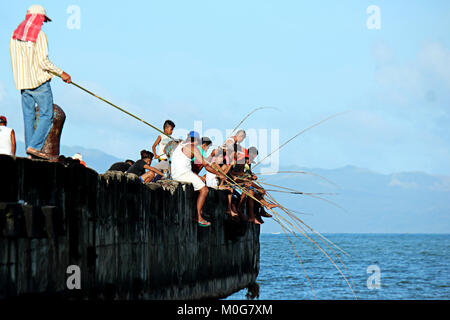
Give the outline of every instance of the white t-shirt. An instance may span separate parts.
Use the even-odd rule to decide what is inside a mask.
[[[5,126],[0,126],[0,154],[13,155],[12,151],[11,136],[12,128],[9,128]]]
[[[164,134],[162,134],[160,135],[161,139],[158,145],[158,155],[161,157],[158,159],[163,160],[167,160],[167,156],[165,153],[164,149],[166,146],[171,140],[172,139]]]

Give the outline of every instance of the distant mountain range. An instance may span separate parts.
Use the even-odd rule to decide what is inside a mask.
[[[310,195],[288,194],[281,192],[270,192],[285,207],[305,214],[296,213],[299,218],[319,232],[338,233],[450,233],[450,177],[417,172],[407,172],[387,174],[382,174],[358,167],[350,166],[334,169],[306,168],[294,166],[282,166],[279,171],[303,171],[307,173],[291,173],[271,175],[259,175],[261,181],[268,190],[287,190],[268,185],[269,184],[295,189],[302,192],[321,193],[335,193],[331,195],[314,194]],[[77,152],[81,153],[86,164],[100,173],[105,172],[112,163],[124,160],[95,149],[88,149],[77,146],[70,147],[62,145],[61,153],[67,156],[72,156]],[[265,219],[266,223],[262,226],[262,232],[270,233],[283,231],[272,219]],[[18,156],[24,156],[24,146],[22,142],[18,142]],[[322,200],[316,197],[320,197],[327,200]]]
[[[317,169],[303,168],[291,166],[279,170],[303,171],[319,175],[323,178],[309,174],[279,174],[271,176],[266,176],[267,180],[263,182],[295,189],[303,192],[324,193],[338,193],[334,195],[296,195],[271,192],[273,196],[282,204],[289,209],[302,211],[313,215],[297,215],[315,229],[321,232],[341,233],[450,233],[450,177],[446,176],[432,175],[421,172],[408,172],[388,174],[383,174],[352,166],[347,166],[335,169]],[[312,196],[324,198],[334,203],[330,203]],[[277,189],[268,185],[264,185],[269,189]],[[331,180],[334,184],[327,182],[324,178]]]
[[[100,173],[104,173],[113,163],[126,160],[127,159],[120,159],[96,149],[89,149],[79,146],[69,146],[61,145],[60,150],[60,154],[64,155],[68,157],[72,157],[76,153],[82,153],[83,159],[86,163],[88,167],[92,168]],[[25,153],[25,147],[23,141],[17,141],[17,155],[22,157],[26,156]]]

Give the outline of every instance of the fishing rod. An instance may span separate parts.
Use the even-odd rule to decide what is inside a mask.
[[[76,83],[72,81],[71,80],[71,84],[91,95],[108,104],[119,110],[136,119],[140,121],[154,129],[170,138],[170,139],[175,140],[174,138],[167,134],[163,131],[149,123],[137,116],[120,107],[101,97],[100,97],[89,90]],[[258,200],[253,197],[245,190],[236,183],[231,177],[226,174],[220,169],[219,170],[215,170],[220,173],[225,177],[244,193],[248,196],[252,197],[255,200],[259,202]],[[248,115],[244,118],[245,119],[239,123],[241,123],[251,114],[256,111],[262,108],[269,108],[267,107],[262,107],[255,110],[254,110]],[[210,165],[210,163],[204,159],[206,164]],[[61,77],[61,76],[55,73],[52,73],[59,77]]]
[[[289,191],[294,194],[311,195],[311,194],[320,195],[338,195],[338,193],[334,193],[316,192],[317,193],[311,192],[302,192],[295,189],[281,186],[264,182],[258,181],[253,181],[258,184],[262,184],[282,189]]]
[[[283,190],[269,189],[265,189],[265,191],[269,191],[273,192],[289,194],[302,195],[333,195],[335,194],[323,193],[309,193],[297,191],[287,191]]]
[[[253,168],[254,168],[259,165],[259,164],[270,156],[274,153],[278,151],[288,143],[300,135],[321,124],[333,118],[346,113],[349,111],[344,111],[346,112],[341,112],[330,116],[312,125],[301,131],[288,140],[280,146],[277,149],[270,153],[265,157],[254,165]]]
[[[300,174],[311,175],[321,179],[340,189],[341,187],[332,181],[322,176],[311,172],[303,171],[276,171],[272,172],[263,172],[253,173],[258,176],[261,175],[265,175],[270,176],[278,174],[287,174],[296,173]]]
[[[282,206],[278,203],[279,207],[284,211],[292,218],[303,224],[316,235],[320,238],[322,242],[324,242],[327,246],[334,254],[345,268],[352,283],[352,286],[355,287],[353,280],[349,271],[347,267],[340,257],[326,242],[328,242],[343,253],[348,256],[350,256],[348,253],[318,232],[313,229],[307,225],[300,219],[294,214],[293,214],[289,212],[294,212],[296,211],[292,210],[286,208]],[[276,201],[269,193],[268,195],[270,199],[271,197],[273,201],[276,202]],[[301,224],[296,223],[299,225]]]
[[[97,95],[87,89],[76,83],[72,81],[73,82],[69,83],[80,89],[91,95],[108,104],[115,108],[132,117],[140,121],[168,137],[173,140],[175,140],[174,138],[158,128],[144,120],[128,111]],[[60,76],[54,73],[52,74],[54,74],[59,77],[61,77]]]
[[[232,135],[241,124],[254,113],[259,110],[266,109],[273,109],[277,110],[277,108],[273,107],[258,107],[253,110],[242,119],[235,127],[231,132],[230,135]],[[229,138],[228,136],[227,140]]]
[[[319,248],[331,262],[339,272],[343,278],[354,295],[355,299],[358,299],[353,289],[352,285],[348,282],[347,278],[331,257],[311,238],[307,234],[301,231],[301,233]],[[287,213],[291,220],[293,215],[296,220],[312,231],[315,235],[319,234],[313,230],[313,229],[306,224],[300,219],[294,215],[290,214],[287,209],[280,205],[278,206]],[[340,262],[348,272],[346,265],[342,261],[339,256],[329,245],[325,243],[330,250],[336,255]],[[344,251],[332,243],[331,241],[324,237],[319,233],[320,237],[319,237],[323,242],[323,238],[345,253]],[[275,199],[269,194],[268,194],[271,199],[276,203],[277,203]],[[350,279],[354,287],[353,280],[350,274],[349,275]],[[288,221],[279,215],[277,215],[291,225]],[[304,230],[303,227],[302,228],[299,223],[298,225]],[[299,230],[294,226],[295,229]]]

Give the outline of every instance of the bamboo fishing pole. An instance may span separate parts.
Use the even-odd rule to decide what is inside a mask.
[[[274,153],[278,151],[288,143],[300,135],[321,124],[333,118],[346,113],[349,111],[344,111],[346,112],[342,112],[334,114],[304,129],[295,135],[280,146],[275,150],[270,153],[265,157],[261,160],[256,163],[253,167],[254,168],[259,165],[259,164],[270,156]]]
[[[287,174],[296,173],[300,174],[311,175],[321,179],[327,182],[340,189],[341,187],[332,181],[322,176],[311,172],[303,171],[291,171],[287,170],[289,171],[281,171],[267,172],[263,172],[253,173],[256,175],[264,175],[271,176],[277,174]]]
[[[140,121],[154,129],[170,138],[170,139],[175,140],[174,138],[167,134],[163,131],[149,123],[137,116],[118,106],[105,99],[100,97],[92,92],[72,81],[71,80],[71,84],[91,95],[108,104],[119,110],[132,117]],[[234,180],[223,172],[220,168],[219,170],[216,170],[226,177],[226,178],[230,180],[239,188],[240,188]],[[247,115],[241,123],[251,114],[260,109],[257,109],[253,111],[248,115]],[[206,164],[210,165],[210,163],[204,159]],[[61,76],[55,73],[54,73],[56,76],[61,77]],[[262,107],[260,108],[264,108],[266,107]],[[242,191],[245,191],[242,189],[241,187]]]
[[[241,124],[254,113],[259,110],[268,109],[277,109],[273,107],[259,107],[257,108],[256,108],[246,115],[235,127],[231,132],[230,135],[232,135]],[[228,136],[227,139],[229,138]]]
[[[355,298],[357,299],[357,297],[354,291],[352,286],[351,286],[346,277],[341,270],[330,256],[323,250],[321,246],[316,243],[316,241],[307,235],[306,230],[305,230],[299,225],[304,231],[304,232],[299,229],[287,220],[282,217],[282,216],[277,214],[277,216],[284,220],[290,225],[297,230],[304,236],[314,244],[321,251],[325,254],[325,255],[331,262],[341,275],[345,281],[352,292]],[[337,254],[325,243],[337,257],[341,263],[347,271],[348,273],[348,270],[345,265]],[[317,233],[310,227],[302,221],[296,217],[299,222],[300,220],[302,224],[310,229],[313,233],[317,235]],[[284,211],[285,209],[280,204],[280,208]],[[273,197],[269,197],[273,200],[272,201],[276,202]],[[288,212],[288,216],[292,219],[292,217]],[[350,275],[350,279],[353,285],[353,281]],[[340,247],[335,246],[338,248]],[[321,237],[323,237],[322,234]],[[328,238],[327,241],[329,241]],[[341,251],[343,251],[342,248]]]
[[[330,261],[342,276],[355,297],[356,298],[357,298],[352,287],[348,281],[346,277],[341,270],[334,261],[324,250],[321,246],[304,232],[299,229],[289,221],[287,220],[276,212],[271,208],[264,205],[261,201],[257,199],[248,191],[241,187],[238,183],[234,182],[234,180],[230,178],[236,186],[238,188],[244,193],[258,203],[273,213],[274,215],[275,216],[280,218],[290,225],[295,229],[298,231],[315,245]],[[303,222],[301,223],[306,226],[311,230],[312,230],[312,228],[308,226]],[[278,202],[274,201],[273,197],[271,197],[273,201],[277,203]],[[337,258],[341,261],[339,257]],[[301,221],[300,219],[297,220]]]
[[[173,140],[175,140],[173,137],[167,134],[162,130],[144,120],[128,111],[105,99],[95,94],[89,90],[76,83],[72,81],[71,81],[70,85],[71,84],[80,89],[91,95],[108,104],[126,114],[140,121],[168,137]],[[52,73],[59,77],[61,77],[60,76],[54,73]]]
[[[278,204],[278,207],[287,213],[293,220],[297,220],[296,224],[300,226],[305,232],[306,230],[300,225],[302,224],[306,227],[321,239],[321,240],[333,253],[344,267],[345,268],[352,283],[352,286],[355,287],[353,280],[349,271],[347,267],[340,257],[326,242],[328,242],[335,247],[345,254],[345,255],[350,256],[348,253],[318,232],[316,231],[306,224],[300,219],[295,215],[290,213],[289,211],[293,211],[284,207],[280,204],[269,194],[268,193],[268,197],[273,201]],[[355,297],[357,296],[354,293]],[[349,288],[352,289],[352,287]]]

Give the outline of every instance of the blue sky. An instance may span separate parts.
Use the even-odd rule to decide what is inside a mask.
[[[276,106],[277,110],[262,110],[254,114],[242,127],[247,128],[280,130],[280,142],[284,142],[302,129],[337,112],[351,111],[302,135],[281,150],[280,164],[327,168],[355,165],[384,173],[403,171],[422,171],[434,174],[450,174],[450,1],[366,1],[358,0],[336,1],[136,1],[118,3],[109,1],[40,1],[53,21],[43,26],[49,41],[51,60],[71,75],[73,80],[158,126],[168,119],[174,120],[178,128],[191,129],[195,120],[203,120],[203,128],[231,129],[252,109],[262,106]],[[52,82],[55,102],[68,114],[61,143],[99,149],[120,158],[137,158],[141,148],[150,149],[157,134],[153,130],[55,78]],[[32,3],[25,0],[0,3],[0,39],[3,45],[0,55],[0,113],[7,116],[19,139],[24,140],[20,94],[14,87],[10,63],[8,44],[12,32],[24,17],[26,10]],[[381,11],[381,30],[367,29],[366,22],[370,15],[365,10],[371,5],[377,5]],[[66,8],[76,4],[81,10],[80,29],[68,29],[66,23],[70,15]]]

